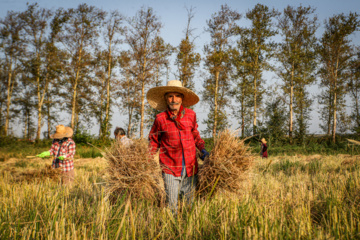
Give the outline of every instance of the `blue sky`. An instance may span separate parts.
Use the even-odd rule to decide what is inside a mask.
[[[78,0],[41,0],[37,1],[15,0],[0,0],[0,17],[4,17],[9,10],[18,11],[22,11],[26,9],[26,3],[37,3],[42,7],[55,10],[60,7],[67,8],[74,8],[85,1],[88,5],[92,5],[104,10],[108,11],[116,9],[126,16],[131,17],[143,6],[152,7],[164,25],[161,34],[165,41],[176,47],[179,43],[180,39],[184,37],[183,30],[185,29],[187,21],[187,12],[185,7],[191,7],[195,8],[195,14],[191,25],[195,30],[193,35],[197,36],[195,43],[197,46],[197,51],[202,54],[202,49],[205,44],[209,43],[209,36],[203,31],[206,24],[206,20],[210,19],[212,14],[218,11],[222,4],[226,4],[232,9],[244,14],[258,3],[263,4],[281,11],[288,5],[297,7],[301,4],[303,6],[311,6],[316,8],[316,12],[321,24],[327,18],[335,14],[342,13],[348,14],[351,10],[360,12],[360,0],[315,0],[311,1],[285,0],[260,1],[242,0],[200,0],[194,1],[186,0],[187,1],[176,0],[99,0],[82,1]],[[205,127],[200,123],[207,115],[206,109],[202,104],[198,104],[196,109],[198,114],[199,129],[204,131]],[[319,133],[318,126],[317,113],[314,111],[313,116],[312,125],[310,131],[314,133]],[[118,114],[114,114],[113,127],[120,126],[124,126],[124,119]],[[270,74],[263,76],[268,78],[268,84],[272,85],[276,84],[276,79]],[[360,45],[359,35],[360,33],[356,33],[353,38],[355,44]],[[96,127],[90,131],[96,134],[98,131]],[[238,128],[238,124],[234,123],[232,129]],[[245,20],[241,20],[240,24],[247,25]],[[170,80],[175,77],[170,73]],[[321,27],[317,33],[322,34]],[[313,87],[312,92],[318,91]]]

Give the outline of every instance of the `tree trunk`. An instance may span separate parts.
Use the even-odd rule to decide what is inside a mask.
[[[26,111],[25,113],[24,122],[25,120],[24,124],[24,128],[23,137],[25,140],[27,137],[27,127],[28,127],[27,123],[28,119]]]
[[[12,70],[11,65],[10,63],[10,67],[8,75],[8,79],[7,94],[6,112],[6,116],[4,130],[4,135],[7,136],[8,134],[9,123],[10,115],[10,107],[11,103],[12,87],[13,87],[12,80]]]
[[[132,120],[132,118],[133,108],[129,109],[129,116],[128,123],[127,136],[130,137],[131,137]]]
[[[214,101],[214,115],[213,132],[213,137],[217,136],[216,135],[217,123],[217,115],[218,105],[217,100],[219,84],[219,71],[216,71],[215,76],[215,84]]]
[[[50,108],[50,103],[47,108],[47,139],[50,139],[51,123]]]
[[[332,117],[331,104],[332,100],[331,95],[332,93],[330,92],[329,100],[328,115],[327,131],[327,135],[330,135],[331,131],[331,121]]]
[[[143,133],[144,119],[145,110],[144,112],[145,105],[144,107],[145,103],[145,84],[143,79],[142,83],[141,98],[141,114],[140,131],[140,139],[144,138],[143,137]]]
[[[289,130],[289,141],[291,145],[293,141],[292,142],[293,135],[292,137],[293,129],[293,100],[294,82],[294,65],[293,63],[293,67],[291,75],[290,90],[290,106],[289,104],[290,112]]]
[[[144,59],[142,69],[141,84],[142,82],[141,99],[141,113],[140,130],[140,137],[142,140],[143,136],[144,126],[145,104],[145,80],[146,82],[145,76],[147,60],[146,61],[146,56],[145,54],[144,56]],[[147,52],[146,46],[143,52],[146,54]],[[147,43],[147,40],[144,41],[144,47]]]
[[[38,76],[37,78],[38,92],[38,122],[36,139],[40,139],[41,135],[41,131],[42,123],[41,125],[42,117],[42,108],[44,100],[45,95],[47,90],[48,82],[48,78],[47,80],[48,75],[47,72],[45,78],[44,83],[45,83],[42,95],[41,93],[40,84],[40,80]],[[38,75],[39,77],[39,69],[38,71]]]
[[[333,118],[333,122],[332,137],[333,143],[335,143],[336,133],[336,122],[337,124],[336,119],[337,110],[336,107],[336,100],[337,96],[336,95],[336,91],[334,94],[334,109]]]
[[[244,138],[245,134],[244,135],[245,123],[245,119],[244,100],[245,92],[244,87],[246,86],[243,86],[241,100],[241,137]]]
[[[104,137],[107,133],[108,131],[108,126],[110,107],[110,89],[111,71],[111,63],[112,59],[111,52],[111,41],[109,44],[108,69],[108,76],[106,84],[106,91],[107,97],[106,102],[105,119],[104,133]]]
[[[257,123],[256,125],[257,121],[257,116],[256,112],[257,108],[257,78],[258,77],[254,76],[254,109],[253,116],[254,114],[253,123],[253,135],[256,135],[257,131],[256,129]]]
[[[77,90],[77,86],[78,84],[80,71],[79,66],[81,62],[82,56],[82,47],[80,47],[79,51],[79,55],[77,63],[78,64],[76,72],[76,75],[73,88],[73,92],[72,107],[71,125],[71,129],[72,127],[73,131],[75,131],[75,127],[76,123],[75,124],[76,106]]]

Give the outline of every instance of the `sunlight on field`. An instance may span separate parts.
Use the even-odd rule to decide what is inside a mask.
[[[341,155],[335,156],[324,156],[320,155],[304,156],[274,156],[264,160],[257,158],[249,180],[244,186],[244,190],[240,196],[220,194],[205,200],[196,200],[193,208],[183,207],[177,216],[173,216],[168,209],[155,206],[147,202],[129,199],[125,196],[119,196],[118,202],[111,206],[105,198],[103,189],[105,185],[104,176],[106,161],[102,158],[75,159],[76,176],[75,183],[71,189],[58,184],[58,180],[49,176],[42,176],[38,173],[50,164],[52,160],[9,158],[0,162],[0,201],[2,210],[0,214],[0,239],[76,239],[239,239],[277,239],[281,238],[294,239],[360,239],[360,156]]]

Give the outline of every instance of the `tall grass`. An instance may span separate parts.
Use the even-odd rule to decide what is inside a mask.
[[[245,186],[241,196],[226,196],[220,193],[209,199],[195,201],[193,206],[183,206],[175,217],[167,208],[161,208],[144,200],[140,201],[124,195],[120,196],[115,204],[111,205],[104,197],[103,169],[107,166],[103,160],[75,162],[76,178],[72,188],[67,188],[51,180],[24,182],[15,181],[14,176],[7,170],[25,171],[20,159],[0,162],[0,239],[360,239],[360,156],[317,156],[313,157],[281,156],[262,160],[257,158],[251,181]],[[46,162],[39,160],[34,160],[38,169],[44,167]],[[32,164],[28,164],[27,169],[31,169]]]

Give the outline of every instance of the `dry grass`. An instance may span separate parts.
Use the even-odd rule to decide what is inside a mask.
[[[163,181],[159,164],[155,159],[150,159],[148,147],[148,142],[145,140],[134,140],[132,145],[129,148],[119,143],[115,143],[109,151],[105,155],[108,165],[106,173],[106,178],[107,182],[106,193],[112,202],[125,193],[136,199],[142,199],[150,201],[163,203],[165,197],[165,193]]]
[[[199,184],[198,188],[201,195],[208,195],[214,187],[214,192],[219,192],[238,193],[242,189],[242,184],[248,177],[248,171],[251,167],[255,156],[252,155],[248,146],[243,143],[245,142],[235,137],[235,133],[227,130],[218,134],[214,142],[214,147],[209,157],[200,168],[199,173]]]
[[[15,168],[14,167],[10,168],[4,168],[3,172],[7,171],[6,172],[10,173],[14,182],[27,182],[31,183],[32,182],[43,181],[47,179],[55,181],[59,181],[61,178],[61,171],[59,167],[59,169],[55,169],[50,165],[45,165],[43,168],[30,170],[23,171],[19,171]]]
[[[355,140],[351,139],[346,139],[351,143],[352,143],[356,145],[360,145],[360,141]]]

